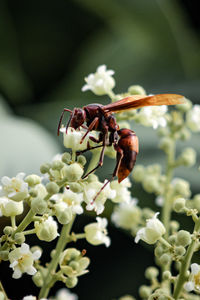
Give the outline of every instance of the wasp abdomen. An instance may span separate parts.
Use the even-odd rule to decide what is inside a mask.
[[[120,138],[118,142],[118,147],[117,153],[118,151],[118,157],[122,151],[123,155],[117,174],[118,178],[119,183],[120,182],[127,177],[132,170],[135,164],[137,155],[138,153],[138,139],[134,131],[132,131],[128,129],[121,129],[123,130],[119,130],[118,135],[119,133]]]

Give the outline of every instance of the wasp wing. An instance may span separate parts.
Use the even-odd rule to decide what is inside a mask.
[[[114,112],[115,113],[140,108],[146,106],[170,105],[180,104],[184,103],[184,99],[185,99],[182,95],[174,94],[160,94],[156,95],[149,96],[139,95],[135,95],[129,96],[125,98],[110,104],[103,106],[103,109],[105,113],[110,113]]]

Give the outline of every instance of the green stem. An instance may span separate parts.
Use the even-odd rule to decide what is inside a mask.
[[[98,165],[100,152],[99,150],[94,150],[92,153],[92,157],[90,161],[89,165],[87,169],[86,174],[90,172],[89,171],[93,169]]]
[[[2,282],[0,280],[0,290],[4,295],[5,300],[8,300],[8,297],[3,286]]]
[[[77,240],[78,239],[82,239],[86,237],[86,234],[84,233],[80,233],[82,234],[74,234],[73,237],[74,238]]]
[[[171,244],[169,244],[162,236],[161,238],[160,236],[159,241],[168,248],[171,248],[172,247]]]
[[[173,175],[173,173],[174,167],[173,167],[175,155],[175,141],[173,141],[168,153],[167,152],[167,157],[166,176],[165,194],[165,198],[163,207],[162,212],[162,216],[161,218],[164,225],[166,229],[166,232],[165,237],[168,238],[169,234],[169,229],[171,214],[171,198],[170,185]]]
[[[33,234],[37,232],[36,231],[35,229],[32,229],[28,230],[21,232],[25,235]]]
[[[173,166],[175,158],[175,142],[172,138],[172,143],[167,154],[166,171],[166,181],[164,195],[165,195],[164,204],[162,210],[162,212],[161,219],[165,227],[166,231],[165,236],[164,234],[165,239],[168,239],[169,235],[170,224],[171,214],[171,194],[170,187],[171,181],[173,177],[173,170],[174,170]],[[163,284],[165,288],[169,291],[171,290],[170,281],[164,281]],[[170,264],[165,264],[167,265],[162,265],[162,272],[169,270],[170,270]]]
[[[33,216],[34,218],[35,213],[30,209],[26,216],[25,217],[22,221],[18,226],[14,232],[13,233],[11,237],[12,238],[14,238],[14,236],[16,233],[24,231],[24,230],[33,220]],[[0,251],[5,250],[7,246],[7,245],[6,241],[3,246],[0,249]]]
[[[60,256],[60,255],[66,246],[66,245],[70,239],[69,235],[75,216],[70,223],[66,225],[63,225],[56,247],[55,252],[55,254],[52,259],[49,265],[48,266],[48,271],[45,277],[44,282],[39,294],[39,299],[43,298],[47,298],[48,295],[53,281],[54,283],[53,276],[55,273],[59,262]]]
[[[21,232],[24,231],[24,230],[32,221],[35,214],[32,210],[31,208],[25,217],[19,225],[13,234],[13,237],[17,232]]]
[[[11,224],[13,228],[16,228],[16,221],[15,216],[11,216]]]
[[[108,92],[107,94],[111,99],[113,103],[115,100],[116,95],[115,95],[113,91],[112,90]]]
[[[183,261],[182,262],[180,271],[177,282],[175,287],[174,294],[174,299],[176,300],[178,299],[184,284],[186,282],[187,278],[187,270],[189,269],[191,261],[193,254],[195,251],[196,246],[199,240],[193,239],[187,250],[186,254]],[[196,223],[194,228],[194,232],[199,232],[200,230],[200,217],[197,223]]]

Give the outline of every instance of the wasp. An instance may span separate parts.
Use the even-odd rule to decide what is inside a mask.
[[[77,152],[78,155],[90,150],[100,147],[102,147],[98,165],[82,177],[85,178],[90,174],[103,165],[104,155],[106,146],[113,146],[116,152],[116,165],[111,178],[103,185],[101,189],[95,197],[94,201],[105,186],[117,176],[119,183],[127,177],[133,169],[135,164],[137,155],[139,151],[139,141],[134,131],[126,128],[120,129],[115,117],[113,113],[118,113],[147,106],[172,105],[184,103],[184,97],[176,94],[158,94],[150,96],[138,95],[132,95],[108,105],[92,104],[87,105],[82,108],[74,108],[73,111],[66,108],[64,108],[59,121],[57,134],[59,135],[59,133],[63,117],[65,112],[70,112],[70,117],[66,126],[66,134],[69,126],[75,129],[82,127],[86,129],[86,131],[82,138],[80,143],[82,143],[89,132],[93,130],[100,132],[98,139],[91,137],[89,138],[94,142],[101,144],[90,148],[89,142],[87,145],[87,149]]]

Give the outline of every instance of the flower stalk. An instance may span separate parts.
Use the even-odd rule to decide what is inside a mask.
[[[184,259],[181,264],[181,267],[177,282],[175,286],[174,293],[174,299],[177,300],[179,297],[182,291],[183,286],[187,279],[186,272],[188,271],[191,261],[192,258],[196,248],[197,243],[198,245],[198,240],[194,238],[188,248],[185,256]],[[200,231],[200,217],[198,221],[195,225],[194,230],[194,234],[195,232],[199,233]]]
[[[49,265],[48,266],[48,270],[46,275],[44,279],[44,283],[40,291],[39,295],[39,299],[41,298],[45,298],[48,296],[51,286],[52,288],[52,283],[55,283],[54,278],[53,278],[57,268],[59,262],[60,256],[60,255],[70,240],[70,236],[69,234],[75,218],[75,216],[74,216],[70,223],[63,226],[56,246],[55,253]]]

